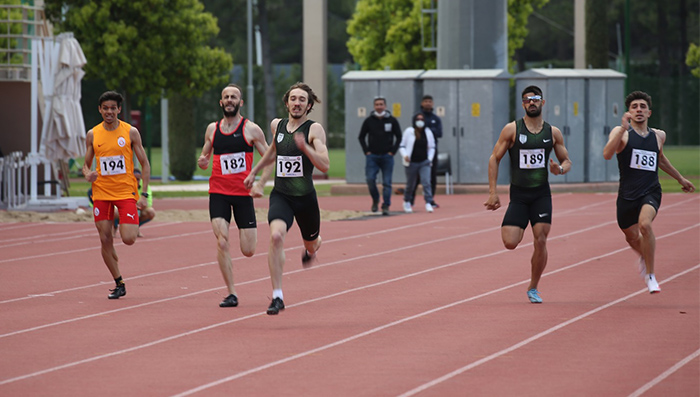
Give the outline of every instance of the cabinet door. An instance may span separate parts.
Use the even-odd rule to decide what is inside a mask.
[[[605,138],[606,144],[609,137],[609,132],[616,126],[620,125],[622,116],[626,111],[625,104],[624,79],[607,79],[607,97],[606,106],[607,124],[608,128]],[[616,156],[613,156],[612,160],[606,161],[606,181],[619,181],[619,168],[618,168]],[[601,158],[602,156],[602,148],[601,150]]]
[[[433,96],[434,108],[434,113],[441,118],[443,132],[443,136],[438,141],[438,152],[449,153],[451,161],[452,173],[451,177],[454,181],[458,181],[460,156],[459,143],[459,118],[460,106],[458,94],[458,80],[438,80],[428,79],[423,81],[423,94]]]
[[[503,128],[493,126],[493,112],[509,112],[508,108],[500,109],[493,109],[494,97],[493,82],[486,80],[473,79],[459,81],[459,102],[460,106],[459,125],[456,131],[459,138],[459,183],[488,183],[488,161],[494,145],[493,136],[493,128]]]
[[[574,165],[570,171],[562,177],[555,176],[549,180],[558,182],[565,181],[571,183],[579,183],[584,182],[585,162],[585,116],[587,113],[585,95],[585,79],[566,79],[566,118],[565,129],[558,125],[564,135],[564,142],[569,154],[570,159]],[[556,156],[553,152],[551,156]]]
[[[602,155],[603,148],[607,141],[609,133],[609,128],[607,112],[607,85],[605,79],[590,79],[588,83],[589,107],[589,114],[588,125],[585,132],[586,134],[587,148],[586,153],[587,169],[586,182],[601,182],[606,180],[607,170],[607,162]]]
[[[379,95],[379,80],[353,80],[345,82],[345,120],[346,180],[349,183],[365,183],[365,155],[359,142],[359,133],[363,122],[370,114],[373,110],[373,100],[375,96]]]

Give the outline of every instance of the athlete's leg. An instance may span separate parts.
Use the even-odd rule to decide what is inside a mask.
[[[638,223],[626,229],[622,229],[628,243],[632,249],[642,256],[646,265],[646,270],[647,274],[654,274],[655,236],[652,227],[652,222],[655,217],[657,212],[653,206],[646,204],[640,210]]]
[[[96,221],[95,224],[99,234],[101,245],[101,254],[104,262],[108,268],[114,280],[122,276],[121,275],[118,264],[118,257],[113,244],[113,236],[112,232],[113,224],[113,220],[102,220],[100,221]]]
[[[528,290],[537,288],[539,281],[547,264],[548,254],[546,244],[548,235],[551,229],[551,224],[545,223],[537,223],[532,227],[534,240],[533,244],[534,246],[534,251],[531,260],[531,281]]]
[[[511,250],[515,249],[522,240],[524,235],[524,229],[518,226],[504,225],[501,229],[502,238],[505,248]]]
[[[230,252],[229,233],[229,223],[223,218],[217,218],[212,218],[211,222],[213,231],[217,240],[217,259],[220,269],[222,275],[228,290],[229,294],[236,294],[235,289]]]
[[[283,268],[286,257],[284,250],[284,243],[287,232],[287,226],[286,222],[280,219],[274,219],[269,223],[270,231],[270,244],[268,258],[268,263],[273,290],[282,290],[282,285]]]

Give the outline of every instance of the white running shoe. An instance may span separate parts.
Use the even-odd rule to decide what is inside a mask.
[[[638,264],[638,270],[641,278],[643,279],[645,278],[647,274],[646,269],[646,264],[644,259],[643,256],[640,256]]]
[[[658,283],[656,279],[654,274],[650,274],[646,276],[645,275],[645,279],[648,289],[651,294],[658,293],[661,291]]]
[[[425,208],[428,213],[432,213],[433,212],[433,208],[431,204],[430,203],[426,203]]]
[[[404,201],[403,206],[404,212],[407,213],[411,213],[413,212],[412,207],[410,203],[411,202]]]

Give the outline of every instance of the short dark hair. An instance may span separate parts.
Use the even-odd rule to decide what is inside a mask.
[[[646,101],[649,109],[651,109],[652,105],[652,100],[650,95],[642,91],[633,91],[626,97],[625,101],[625,105],[628,110],[630,105],[634,100],[638,100],[640,99]]]
[[[319,103],[321,102],[313,91],[310,86],[305,83],[301,82],[297,82],[291,86],[283,96],[283,101],[286,105],[288,101],[289,97],[291,91],[298,88],[303,90],[307,93],[308,97],[308,101],[311,105],[307,113],[307,114],[311,112],[313,107],[314,103]]]
[[[386,104],[386,98],[382,96],[376,96],[373,100],[373,104],[377,102],[376,101],[380,100]]]
[[[121,102],[122,104],[123,99],[122,95],[117,92],[113,91],[107,91],[102,94],[99,98],[99,106],[100,106],[106,101],[114,101],[116,102],[118,107],[121,107]]]
[[[427,99],[432,100],[433,100],[433,97],[430,95],[424,95],[421,100],[422,101]]]
[[[231,83],[222,89],[222,93],[223,95],[223,90],[227,88],[234,88],[238,89],[242,96],[243,92],[243,91],[241,87],[236,84],[232,83]]]
[[[532,93],[536,95],[542,96],[542,91],[539,87],[534,85],[530,85],[523,90],[521,94],[521,97],[528,93]]]

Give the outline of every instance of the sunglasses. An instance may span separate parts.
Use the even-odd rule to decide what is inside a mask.
[[[542,100],[542,96],[538,95],[534,95],[536,96],[529,96],[522,99],[523,104],[524,103],[528,103],[531,102],[538,103]]]

